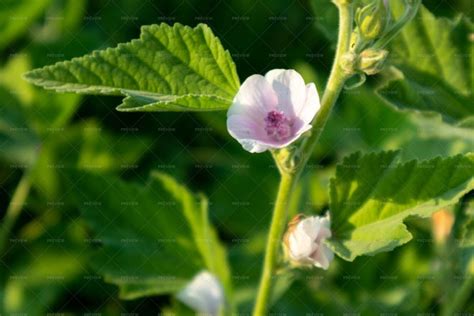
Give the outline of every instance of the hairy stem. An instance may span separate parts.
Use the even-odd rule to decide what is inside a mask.
[[[288,204],[295,184],[297,179],[294,175],[288,174],[282,174],[274,209],[270,230],[267,241],[263,271],[261,278],[258,296],[254,311],[254,315],[265,315],[267,310],[267,306],[270,299],[272,283],[272,279],[278,260],[278,256],[280,248],[282,234],[284,230],[286,221]]]
[[[20,181],[17,186],[10,202],[6,211],[6,214],[1,224],[0,229],[0,258],[4,257],[4,252],[8,237],[25,203],[27,197],[29,193],[31,185],[31,170],[27,170],[23,175]]]
[[[314,149],[325,126],[334,105],[348,77],[343,71],[340,66],[342,57],[349,49],[350,43],[350,37],[352,32],[353,10],[352,5],[347,3],[341,3],[337,5],[339,9],[339,19],[340,23],[338,35],[338,43],[334,62],[330,74],[321,102],[321,108],[312,123],[311,135],[302,144],[298,151],[298,167],[300,173],[303,170]]]
[[[297,152],[298,159],[295,166],[292,170],[287,170],[280,167],[281,178],[267,242],[263,270],[260,282],[259,289],[253,314],[255,316],[262,316],[267,314],[268,306],[272,290],[272,281],[277,265],[282,236],[285,228],[288,206],[295,184],[298,180],[319,138],[334,105],[347,79],[347,77],[339,66],[341,58],[349,48],[353,19],[353,8],[350,0],[339,0],[335,2],[339,10],[339,20],[340,22],[338,43],[333,66],[321,102],[321,108],[313,122],[312,134],[301,146]]]

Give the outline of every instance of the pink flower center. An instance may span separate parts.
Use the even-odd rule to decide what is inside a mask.
[[[291,128],[293,124],[289,118],[281,111],[271,110],[273,111],[268,112],[265,121],[266,125],[265,126],[265,130],[268,136],[278,141],[286,139],[291,135]]]

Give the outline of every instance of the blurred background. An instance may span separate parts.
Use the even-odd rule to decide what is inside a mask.
[[[329,40],[337,30],[334,18],[335,10],[319,9],[318,1],[266,0],[178,0],[174,1],[84,0],[0,0],[0,216],[3,226],[0,254],[0,311],[7,315],[43,315],[47,313],[118,315],[122,313],[151,314],[173,312],[172,297],[158,296],[126,301],[119,299],[116,287],[105,282],[89,265],[91,254],[88,228],[69,199],[71,188],[61,184],[61,173],[71,168],[115,174],[129,181],[144,183],[151,170],[159,170],[170,174],[196,192],[202,192],[209,198],[211,219],[228,248],[236,299],[243,314],[249,313],[255,293],[278,176],[269,154],[256,155],[245,152],[227,133],[224,112],[197,113],[121,113],[114,110],[121,98],[58,94],[33,87],[20,77],[26,71],[138,38],[141,25],[177,22],[188,25],[207,23],[233,56],[242,83],[247,76],[277,68],[295,68],[309,81],[315,81],[321,93],[330,69],[335,43]],[[457,268],[454,243],[456,225],[450,225],[460,208],[472,208],[469,195],[461,205],[442,211],[436,220],[411,219],[408,224],[415,237],[410,243],[389,253],[359,258],[350,263],[337,259],[329,272],[295,273],[293,282],[281,281],[282,292],[272,310],[277,315],[360,315],[436,315],[449,303],[449,294],[459,288],[463,281]],[[401,149],[402,160],[422,159],[474,151],[473,131],[446,124],[439,119],[415,114],[402,114],[383,102],[372,90],[377,78],[360,88],[343,92],[298,189],[291,213],[321,214],[327,209],[329,180],[342,157],[355,151],[378,151],[388,149]],[[472,16],[473,0],[424,0],[424,5],[437,16],[455,18],[461,13]],[[462,311],[468,315],[474,313],[474,294],[469,292]],[[434,238],[433,231],[444,229],[453,233]],[[27,196],[25,203],[14,203],[22,194]],[[13,208],[12,216],[5,216],[7,208]]]

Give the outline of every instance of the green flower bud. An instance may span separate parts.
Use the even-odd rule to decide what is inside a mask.
[[[385,64],[388,54],[388,50],[382,50],[369,48],[363,51],[360,55],[360,59],[359,70],[363,72],[368,75],[373,75],[379,73],[383,68]]]
[[[384,4],[383,0],[376,0],[368,5],[362,8],[358,8],[356,12],[356,22],[359,28],[362,37],[367,40],[374,40],[382,35],[386,27],[387,18],[389,13],[387,9]]]

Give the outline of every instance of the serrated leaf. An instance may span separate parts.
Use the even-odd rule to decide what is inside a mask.
[[[42,14],[50,2],[50,0],[37,0],[33,1],[23,0],[2,0],[0,3],[0,50],[6,47],[11,42],[28,30],[29,26],[36,20],[36,18]]]
[[[330,243],[335,252],[344,259],[351,261],[358,256],[365,255],[371,255],[384,251],[388,251],[409,241],[412,237],[403,222],[409,216],[428,217],[435,211],[445,206],[454,204],[461,196],[474,188],[474,154],[460,155],[447,158],[437,158],[425,161],[412,161],[401,164],[396,163],[397,152],[382,152],[382,153],[363,155],[356,153],[344,159],[343,163],[337,166],[336,177],[331,180],[330,191],[330,209],[332,217],[333,238]]]
[[[140,38],[113,48],[94,52],[88,55],[31,71],[25,74],[25,78],[36,85],[62,92],[70,92],[126,96],[124,102],[116,109],[124,111],[195,111],[223,110],[228,108],[240,85],[235,66],[228,51],[224,50],[219,40],[207,25],[201,24],[193,28],[176,23],[172,26],[162,23],[161,25],[142,26]]]
[[[120,296],[125,299],[131,299],[143,296],[170,293],[180,290],[195,274],[204,269],[211,271],[219,277],[228,292],[230,276],[227,266],[224,250],[218,241],[214,231],[207,218],[207,204],[204,198],[195,196],[169,176],[159,173],[153,173],[148,186],[141,186],[124,182],[114,177],[90,174],[86,173],[68,177],[68,181],[75,187],[75,198],[87,222],[95,234],[95,239],[102,244],[94,257],[93,266],[103,275],[106,281],[118,285],[120,289]]]
[[[468,21],[458,18],[452,21],[445,18],[437,18],[425,8],[421,6],[417,15],[412,22],[406,25],[390,46],[391,63],[398,68],[384,84],[378,89],[378,93],[391,104],[400,109],[441,113],[447,121],[458,122],[474,115],[474,98],[472,90],[473,72],[472,52],[473,42],[466,44],[472,31],[472,26]],[[402,1],[391,1],[394,16],[400,16],[403,11]]]

